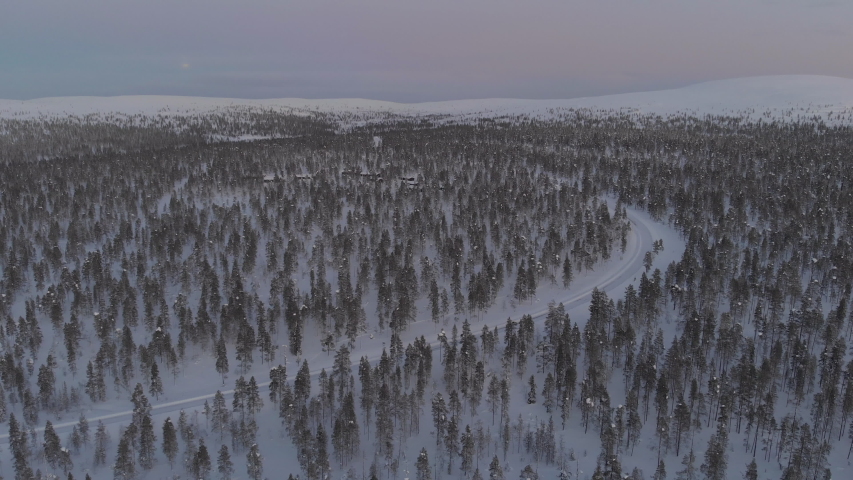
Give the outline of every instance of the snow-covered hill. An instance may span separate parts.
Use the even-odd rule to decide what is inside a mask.
[[[572,110],[613,111],[658,115],[669,115],[682,112],[697,115],[746,115],[755,120],[761,117],[794,120],[811,120],[818,117],[832,123],[853,124],[853,79],[822,76],[789,75],[753,77],[708,82],[677,89],[559,100],[490,99],[464,100],[408,104],[362,99],[328,99],[318,100],[289,98],[260,100],[220,98],[164,96],[73,97],[44,98],[24,101],[0,99],[0,118],[26,118],[94,115],[107,120],[112,113],[118,116],[195,115],[239,109],[277,111],[284,113],[309,114],[313,112],[370,116],[377,114],[390,114],[396,116],[410,116],[495,117],[508,115],[555,116]]]

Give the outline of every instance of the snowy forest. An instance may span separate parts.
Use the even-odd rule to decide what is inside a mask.
[[[853,447],[853,358],[846,344],[853,336],[853,191],[850,174],[853,128],[814,121],[575,112],[548,118],[352,117],[233,110],[194,116],[0,119],[0,476],[18,479],[344,479],[349,480],[678,479],[683,480],[848,478]]]

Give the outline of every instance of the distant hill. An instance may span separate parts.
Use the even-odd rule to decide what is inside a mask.
[[[156,96],[80,97],[54,97],[23,101],[13,100],[0,100],[0,118],[78,117],[93,116],[100,120],[108,120],[110,115],[125,116],[141,115],[146,116],[197,115],[234,110],[269,111],[298,114],[326,113],[368,118],[376,115],[462,117],[497,117],[511,115],[528,115],[538,117],[553,117],[572,110],[615,111],[642,114],[670,115],[680,113],[699,115],[747,115],[754,120],[762,117],[805,121],[818,117],[831,123],[853,124],[853,79],[805,75],[785,75],[742,78],[707,82],[676,89],[582,98],[549,100],[499,99],[459,100],[408,104],[362,99],[298,99],[292,98],[259,100],[199,97]]]

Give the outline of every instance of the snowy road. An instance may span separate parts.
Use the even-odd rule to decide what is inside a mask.
[[[597,287],[608,294],[612,298],[622,295],[626,287],[637,279],[645,269],[643,263],[644,252],[651,250],[654,239],[652,231],[666,229],[672,234],[670,229],[651,220],[645,213],[628,210],[628,217],[632,224],[631,236],[627,248],[620,261],[611,260],[609,267],[612,271],[600,272],[596,281],[579,285],[575,282],[565,298],[553,300],[563,303],[566,310],[574,319],[583,318],[593,289]],[[161,403],[152,403],[152,416],[164,418],[168,415],[176,419],[181,410],[189,411],[202,408],[205,401],[212,401],[216,391],[221,389],[212,385],[209,390],[204,394]],[[132,409],[118,412],[87,417],[90,427],[100,421],[106,424],[129,423],[132,416]],[[331,370],[334,357],[330,355],[319,355],[309,359],[312,377],[318,375],[322,369]],[[350,356],[354,359],[354,368],[361,356],[366,355],[372,364],[380,358],[382,347],[372,346],[367,348],[355,349]],[[531,314],[535,320],[542,320],[549,310],[531,304],[528,312],[518,308],[514,314],[516,320],[524,314]],[[77,423],[76,419],[72,421],[54,423],[55,431],[61,435],[69,434]],[[494,319],[478,322],[476,325],[478,329],[483,325],[503,327],[507,318],[496,315]],[[412,341],[423,332],[409,330],[402,335],[404,344]],[[291,362],[288,369],[288,376],[290,380],[295,376],[296,362]],[[269,381],[257,383],[263,393],[268,391]],[[8,434],[1,434],[0,442],[8,444]],[[233,389],[221,390],[228,399],[233,393]],[[438,339],[430,342],[434,349],[438,349]],[[36,432],[41,432],[44,428],[37,428]],[[43,414],[40,421],[47,420]]]

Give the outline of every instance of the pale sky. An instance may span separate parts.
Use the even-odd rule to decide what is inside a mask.
[[[677,87],[710,80],[773,74],[814,74],[853,78],[853,1],[822,0],[417,0],[229,0],[9,0],[0,5],[0,99],[27,99],[53,96],[155,94],[255,98],[330,98],[355,97],[406,102],[497,97],[532,98],[569,98]]]

